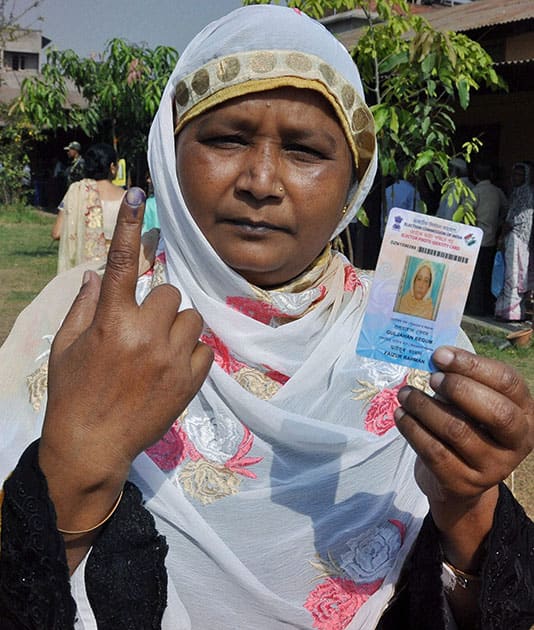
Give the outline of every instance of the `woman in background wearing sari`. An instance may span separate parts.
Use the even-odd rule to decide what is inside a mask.
[[[98,260],[105,261],[111,240],[124,190],[112,183],[116,173],[117,154],[110,145],[99,143],[91,146],[85,154],[85,178],[71,184],[58,208],[59,212],[52,230],[52,238],[60,241],[58,255],[58,274],[82,263]]]

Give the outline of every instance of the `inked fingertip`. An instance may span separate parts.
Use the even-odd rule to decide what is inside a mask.
[[[138,187],[131,187],[127,192],[125,198],[127,204],[132,208],[134,217],[137,217],[137,213],[140,206],[145,203],[146,197],[145,193],[143,189]]]

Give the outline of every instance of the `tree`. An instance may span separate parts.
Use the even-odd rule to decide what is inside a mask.
[[[20,113],[8,116],[6,104],[0,104],[0,120],[7,120],[7,124],[0,125],[0,204],[13,204],[24,199],[30,187],[29,174],[29,161],[28,154],[33,143],[41,138],[37,129]]]
[[[38,132],[23,115],[9,116],[8,107],[4,104],[0,104],[0,203],[8,204],[15,203],[22,199],[29,186],[27,170],[29,166],[28,152],[31,145],[38,137]],[[1,56],[7,42],[15,40],[26,33],[29,29],[21,27],[21,21],[27,19],[29,13],[40,5],[43,0],[33,0],[20,8],[16,0],[0,0],[0,70],[3,61]],[[3,78],[0,74],[0,83]]]
[[[459,181],[449,178],[449,162],[452,157],[462,155],[469,161],[473,152],[478,150],[481,142],[478,138],[466,143],[459,150],[454,146],[455,124],[452,117],[456,107],[468,108],[471,91],[483,85],[496,89],[505,87],[493,68],[493,61],[480,45],[463,34],[436,31],[423,17],[411,14],[408,0],[288,0],[287,4],[300,9],[316,18],[322,17],[326,10],[361,9],[367,21],[367,29],[351,53],[359,68],[367,98],[375,118],[382,181],[388,176],[420,179],[424,177],[431,189],[440,184],[443,192],[461,201],[453,219],[474,224],[472,193]],[[246,0],[244,4],[256,4],[255,0]]]
[[[89,58],[80,58],[73,50],[61,51],[52,48],[47,54],[47,62],[43,67],[40,75],[28,78],[23,82],[21,96],[15,107],[26,113],[31,121],[42,128],[55,129],[81,129],[86,135],[108,141],[114,145],[121,157],[126,157],[130,164],[145,157],[149,127],[156,111],[165,85],[178,57],[177,51],[170,47],[161,46],[151,49],[116,38],[110,41],[102,55]],[[75,88],[86,102],[83,106],[68,103],[68,90]]]
[[[0,0],[0,49],[2,51],[7,41],[12,41],[29,29],[20,27],[21,20],[25,19],[28,15],[42,3],[42,0],[33,0],[23,7],[19,7],[17,0]],[[39,21],[41,18],[37,18]]]

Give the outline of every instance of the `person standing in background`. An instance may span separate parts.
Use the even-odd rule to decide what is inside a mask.
[[[495,301],[491,292],[491,277],[497,242],[498,233],[506,215],[508,201],[503,191],[491,182],[492,174],[492,169],[489,164],[480,162],[474,165],[473,174],[475,185],[473,189],[476,199],[474,208],[477,224],[483,231],[483,238],[475,269],[466,307],[466,312],[471,315],[490,315],[494,312]]]
[[[534,209],[534,195],[532,184],[531,167],[525,162],[519,162],[514,165],[512,172],[512,190],[509,200],[509,208],[503,228],[504,242],[505,274],[504,287],[496,302],[495,311],[496,318],[501,321],[522,321],[525,315],[524,308],[524,300],[528,287],[529,249]]]
[[[67,186],[70,186],[73,182],[79,181],[85,177],[85,161],[81,154],[81,147],[80,143],[76,141],[72,141],[64,148],[67,152],[68,158],[73,161],[66,170]]]
[[[86,177],[70,185],[65,196],[59,205],[59,212],[52,230],[52,238],[60,241],[58,256],[58,274],[83,262],[101,259],[105,261],[111,240],[124,190],[112,183],[116,173],[116,152],[109,144],[99,143],[90,147],[87,152]]]
[[[381,236],[383,237],[390,210],[395,207],[419,212],[422,211],[422,200],[417,190],[412,182],[402,178],[392,181],[385,189],[385,206],[382,211],[381,230]]]

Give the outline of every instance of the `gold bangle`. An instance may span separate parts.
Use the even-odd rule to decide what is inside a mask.
[[[79,535],[89,533],[96,530],[108,521],[113,515],[117,509],[119,505],[123,495],[123,491],[122,489],[115,503],[106,517],[94,526],[88,529],[80,530],[75,531],[62,529],[57,526],[57,531],[62,534],[75,535]]]
[[[451,579],[452,580],[447,580],[442,574],[442,579],[445,586],[452,588],[456,585],[460,585],[463,589],[467,589],[470,585],[481,581],[481,577],[477,575],[467,573],[455,567],[447,561],[443,559],[443,568]]]

